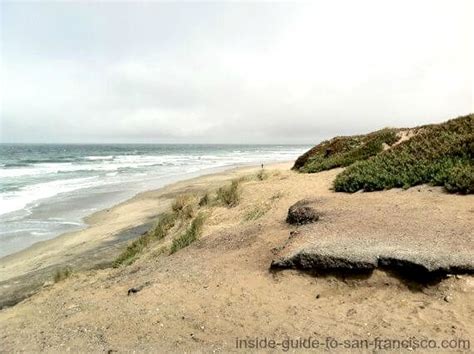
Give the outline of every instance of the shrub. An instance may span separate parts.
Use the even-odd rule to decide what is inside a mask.
[[[304,155],[298,159],[293,168],[298,168],[301,172],[314,173],[338,167],[343,167],[348,166],[357,161],[365,160],[382,152],[384,148],[384,144],[390,146],[399,140],[395,129],[389,129],[387,128],[364,136],[338,137],[320,144],[309,151],[307,156]],[[303,159],[305,163],[301,165]]]
[[[205,220],[205,216],[203,213],[199,213],[193,220],[190,225],[183,234],[173,240],[170,250],[171,255],[172,254],[194,242],[200,235],[202,232]]]
[[[459,164],[451,169],[451,173],[447,177],[444,182],[446,189],[450,192],[457,192],[465,194],[474,193],[474,167],[472,163],[467,163],[465,164]]]
[[[451,120],[443,124],[427,126],[418,134],[410,139],[368,160],[355,163],[339,174],[334,181],[334,187],[336,191],[353,192],[360,190],[371,191],[386,189],[397,187],[406,188],[416,185],[426,183],[445,186],[449,192],[473,193],[473,159],[474,135],[473,131],[474,123],[474,115],[470,115]]]
[[[240,196],[241,192],[240,189],[239,180],[233,180],[230,185],[221,187],[217,190],[216,199],[219,203],[229,207],[233,207],[237,205],[240,201]]]

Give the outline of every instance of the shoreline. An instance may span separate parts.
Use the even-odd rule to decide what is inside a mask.
[[[141,195],[160,191],[176,184],[189,181],[190,182],[201,177],[212,176],[240,170],[241,169],[251,169],[260,167],[260,164],[236,164],[232,165],[207,168],[199,171],[185,173],[183,180],[181,178],[165,184],[161,187],[153,188],[141,191],[121,201],[117,202],[88,214],[81,218],[82,225],[80,229],[63,232],[49,239],[38,241],[17,251],[0,257],[0,268],[2,260],[5,258],[11,257],[34,248],[39,245],[70,234],[74,234],[85,230],[97,223],[97,219],[100,219],[103,213],[113,209],[123,204],[130,202]],[[267,167],[271,167],[274,165],[289,163],[293,163],[293,161],[273,161],[264,165]],[[0,275],[0,282],[2,279]]]
[[[32,217],[31,221],[35,222],[55,219],[64,221],[57,230],[46,230],[45,237],[28,235],[27,239],[23,234],[8,243],[8,238],[14,237],[6,231],[6,240],[2,239],[0,245],[0,259],[25,250],[39,243],[50,240],[65,234],[83,230],[89,226],[87,221],[94,214],[114,207],[133,198],[141,193],[157,190],[177,182],[191,179],[210,174],[220,173],[230,169],[257,166],[257,162],[253,163],[236,162],[231,164],[214,166],[206,166],[194,171],[183,171],[178,174],[174,172],[166,175],[159,175],[137,189],[128,182],[124,182],[123,186],[115,191],[98,191],[94,188],[85,188],[80,196],[69,199],[57,199],[58,195],[38,201],[32,210],[28,204],[24,209],[0,215],[0,218],[5,218],[5,223],[15,222],[21,224],[30,222],[30,216],[8,216],[26,210]],[[64,210],[68,210],[67,215],[62,215]],[[269,161],[268,164],[275,163],[280,161]],[[61,204],[59,208],[56,203]]]
[[[260,169],[260,165],[245,165],[243,166],[230,166],[221,171],[213,172],[173,182],[162,187],[141,192],[130,198],[111,207],[93,213],[83,218],[85,225],[83,229],[64,233],[48,240],[37,242],[25,249],[0,258],[0,308],[13,305],[37,292],[41,287],[49,285],[54,273],[61,268],[69,267],[75,271],[81,271],[109,267],[126,243],[131,239],[139,236],[148,230],[152,225],[157,216],[167,208],[177,194],[193,192],[198,193],[205,190],[215,188],[227,181],[242,175],[254,172]],[[291,168],[292,161],[273,162],[264,166],[273,169],[287,169]]]

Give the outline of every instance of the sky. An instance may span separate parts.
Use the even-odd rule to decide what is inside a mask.
[[[442,121],[474,111],[473,35],[474,29],[473,2],[469,0],[439,0],[347,1],[336,0],[303,2],[79,2],[0,2],[1,53],[0,72],[0,142],[77,143],[246,143],[309,144],[337,135],[361,133],[389,126],[404,127]]]

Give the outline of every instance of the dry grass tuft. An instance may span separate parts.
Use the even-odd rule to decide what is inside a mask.
[[[241,195],[240,182],[239,180],[233,180],[230,185],[222,187],[217,190],[216,200],[219,204],[224,205],[228,207],[234,207],[239,204]]]
[[[59,269],[57,270],[54,276],[54,282],[57,283],[62,281],[68,278],[72,275],[72,269],[69,267],[65,267],[67,268]]]

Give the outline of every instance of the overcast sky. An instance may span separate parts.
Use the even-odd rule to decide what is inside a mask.
[[[313,143],[330,136],[363,132],[389,126],[408,126],[441,121],[473,111],[473,9],[471,0],[421,1],[315,1],[304,3],[246,3],[80,2],[1,2],[1,84],[0,139],[4,142],[31,142],[262,143]]]

